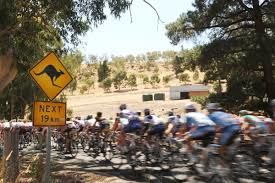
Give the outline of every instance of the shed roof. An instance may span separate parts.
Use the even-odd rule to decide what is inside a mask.
[[[199,91],[209,91],[209,86],[205,85],[197,84],[193,84],[195,85],[189,85],[175,86],[171,86],[170,88],[170,92],[184,92]]]

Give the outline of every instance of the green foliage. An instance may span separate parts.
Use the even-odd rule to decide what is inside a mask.
[[[227,87],[226,96],[230,102],[235,100],[244,102],[249,101],[248,98],[255,96],[261,100],[264,92],[269,98],[275,98],[275,83],[273,67],[275,62],[274,58],[275,52],[271,47],[274,43],[275,31],[274,27],[275,23],[274,18],[269,12],[275,12],[274,1],[233,1],[221,0],[219,1],[195,1],[193,5],[194,9],[183,14],[174,22],[167,25],[167,35],[171,40],[173,44],[177,44],[184,40],[193,39],[205,33],[209,34],[209,42],[198,47],[200,50],[197,58],[187,62],[187,66],[194,68],[198,66],[201,71],[205,73],[205,81],[213,82],[219,80],[227,80]],[[259,84],[258,80],[265,81]],[[263,88],[259,90],[258,84]],[[252,75],[255,79],[251,79]]]
[[[147,62],[146,60],[145,67],[147,71],[151,71],[152,69],[153,67],[153,69],[156,68],[156,64],[155,60],[148,60]]]
[[[221,81],[216,81],[218,82],[214,82],[213,85],[213,90],[217,93],[221,93],[222,91],[222,86],[220,82]]]
[[[80,89],[80,94],[83,94],[88,91],[88,86],[87,85],[83,85]]]
[[[121,56],[119,57],[112,57],[111,66],[112,64],[112,71],[117,72],[121,71],[126,69],[127,58]]]
[[[190,82],[190,78],[188,74],[184,73],[180,73],[182,74],[178,75],[178,78],[180,82],[185,83]]]
[[[150,82],[149,77],[148,76],[144,76],[143,79],[143,85],[145,85],[145,86],[149,84]]]
[[[177,56],[176,56],[172,62],[172,66],[174,71],[175,71],[176,76],[178,76],[178,74],[179,74],[183,72],[184,72],[183,63],[183,59]]]
[[[102,64],[102,62],[100,62],[98,70],[98,82],[101,82],[110,76],[110,70],[108,66],[107,60],[104,60]]]
[[[135,74],[131,74],[128,78],[127,80],[128,84],[131,88],[132,89],[135,87],[137,87],[137,79]]]
[[[151,76],[150,83],[154,89],[160,82],[160,79],[158,74],[154,74]]]
[[[66,112],[67,118],[72,118],[73,116],[73,109],[69,108],[68,107]]]
[[[195,70],[193,74],[193,79],[194,81],[198,81],[199,77],[199,71],[197,70]]]
[[[116,73],[115,72],[113,79],[113,83],[115,88],[119,90],[121,89],[122,84],[124,84],[124,83],[127,79],[127,72],[125,71],[121,71]]]
[[[94,89],[95,85],[95,83],[94,78],[93,80],[92,78],[90,79],[85,80],[85,85],[86,83],[88,90],[88,94],[91,87]]]
[[[154,68],[153,72],[156,73],[160,72],[159,71],[159,67],[156,65]]]
[[[193,96],[192,98],[191,96],[191,101],[195,102],[201,105],[203,107],[201,108],[205,108],[208,102],[208,97],[204,96]]]
[[[77,80],[75,77],[70,84],[69,83],[68,88],[71,93],[72,96],[73,94],[73,92],[76,91],[77,87]]]
[[[43,0],[27,1],[16,1],[12,0],[4,1],[0,1],[0,56],[11,49],[13,59],[17,64],[18,73],[16,79],[1,93],[0,100],[0,114],[1,118],[12,118],[16,116],[24,116],[24,112],[26,107],[31,105],[34,99],[46,99],[42,92],[37,88],[28,75],[28,69],[45,56],[47,52],[54,51],[60,57],[62,61],[66,62],[67,58],[64,61],[62,56],[71,48],[78,45],[80,41],[79,36],[83,36],[87,32],[90,27],[99,25],[107,18],[107,14],[119,17],[130,7],[131,2],[127,0],[125,1],[87,1],[69,0],[47,1]],[[74,60],[73,64],[75,64],[80,60]],[[11,105],[5,105],[8,100]]]
[[[163,76],[163,79],[162,80],[164,85],[168,85],[171,80],[172,80],[172,76],[170,75],[166,75],[168,76]]]
[[[100,84],[100,87],[104,89],[105,92],[110,92],[110,90],[112,86],[112,79],[108,78],[104,79]]]

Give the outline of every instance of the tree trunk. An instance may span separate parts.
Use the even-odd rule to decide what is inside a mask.
[[[0,55],[0,93],[15,77],[17,73],[17,69],[15,61],[13,59],[12,51],[10,51],[4,55]]]
[[[18,147],[19,139],[19,131],[16,129],[9,130],[11,129],[9,128],[5,129],[4,130],[4,140],[3,159],[2,165],[3,167],[3,182],[6,183],[14,183],[19,173],[19,156],[18,158],[19,151]]]
[[[272,51],[271,44],[269,44],[269,40],[265,30],[265,26],[264,26],[262,13],[259,4],[259,0],[253,0],[253,17],[255,22],[255,26],[257,38],[260,48],[261,54],[262,62],[264,73],[264,79],[266,87],[266,93],[269,100],[270,100],[275,97],[275,93],[273,83],[272,63]]]

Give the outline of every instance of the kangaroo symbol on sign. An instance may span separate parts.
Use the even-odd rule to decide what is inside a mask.
[[[52,85],[57,87],[61,88],[63,88],[59,86],[54,83],[60,76],[64,74],[64,72],[60,70],[61,71],[57,71],[57,69],[52,65],[47,65],[40,73],[36,73],[34,72],[35,75],[39,76],[43,74],[47,74],[50,78],[52,83]]]

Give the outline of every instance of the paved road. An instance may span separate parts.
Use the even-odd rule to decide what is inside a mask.
[[[73,159],[68,156],[61,155],[53,150],[52,157],[53,161],[66,170],[72,170],[76,172],[78,171],[82,172],[91,173],[105,177],[103,181],[101,180],[98,182],[107,182],[112,183],[121,182],[132,182],[130,183],[139,182],[158,182],[173,183],[186,181],[189,182],[203,182],[191,175],[187,168],[181,168],[182,174],[175,177],[171,175],[168,171],[161,170],[159,167],[155,167],[137,168],[133,171],[130,166],[123,166],[119,170],[114,170],[109,162],[105,160],[105,158],[101,156],[96,158],[90,156],[80,150],[80,151],[76,158]]]
[[[158,167],[154,167],[138,168],[136,170],[132,170],[130,166],[126,165],[118,170],[114,170],[109,162],[102,156],[95,158],[92,157],[80,150],[76,158],[72,158],[69,156],[65,156],[61,154],[54,150],[53,149],[51,154],[52,170],[53,178],[60,181],[54,181],[55,183],[59,183],[67,182],[65,183],[77,182],[82,183],[82,182],[105,183],[145,183],[149,182],[156,183],[176,183],[180,182],[197,183],[202,183],[207,182],[206,179],[208,178],[203,178],[196,175],[196,173],[185,166],[173,170],[173,176],[170,171],[162,170]],[[22,152],[24,153],[34,153],[36,152],[33,147],[29,147]],[[240,182],[249,183],[259,183],[258,181],[250,180],[243,180]],[[64,180],[64,176],[68,178],[68,180]],[[261,181],[264,182],[271,182],[269,181]]]

